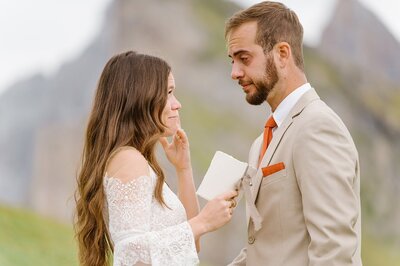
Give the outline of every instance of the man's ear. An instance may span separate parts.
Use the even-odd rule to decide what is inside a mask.
[[[290,45],[286,42],[280,42],[276,44],[274,48],[276,52],[277,56],[277,66],[281,67],[282,68],[286,66],[291,56],[291,49]]]

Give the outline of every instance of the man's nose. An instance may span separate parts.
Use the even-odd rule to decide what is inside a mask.
[[[236,64],[233,64],[232,66],[231,77],[233,80],[237,80],[238,79],[243,78],[244,72],[243,74],[243,70]]]

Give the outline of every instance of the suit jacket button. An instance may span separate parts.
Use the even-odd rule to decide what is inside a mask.
[[[251,235],[248,239],[248,243],[251,244],[253,244],[255,242],[255,238],[252,236]]]

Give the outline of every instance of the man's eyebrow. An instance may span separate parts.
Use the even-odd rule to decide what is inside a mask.
[[[242,49],[240,50],[239,50],[235,52],[234,52],[232,56],[230,55],[228,55],[230,58],[235,57],[243,53],[249,52],[246,50]]]

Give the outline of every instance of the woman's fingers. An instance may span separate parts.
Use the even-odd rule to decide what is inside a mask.
[[[229,213],[230,217],[231,217],[233,213],[233,209],[237,206],[237,203],[235,197],[239,196],[238,195],[238,192],[235,190],[231,191],[229,191],[219,195],[218,197],[217,195],[217,199],[222,200],[223,200],[225,208],[227,208],[227,210]]]
[[[159,141],[163,147],[164,149],[164,150],[168,148],[169,144],[169,143],[166,137],[160,137]]]
[[[230,191],[223,193],[218,196],[217,197],[217,198],[227,200],[231,199],[237,196],[238,196],[238,192],[234,190]]]
[[[174,136],[174,138],[184,144],[187,144],[188,143],[188,139],[186,134],[183,129],[179,128]]]
[[[233,198],[229,200],[230,202],[230,208],[235,208],[237,206],[237,202],[236,202],[235,198]]]

